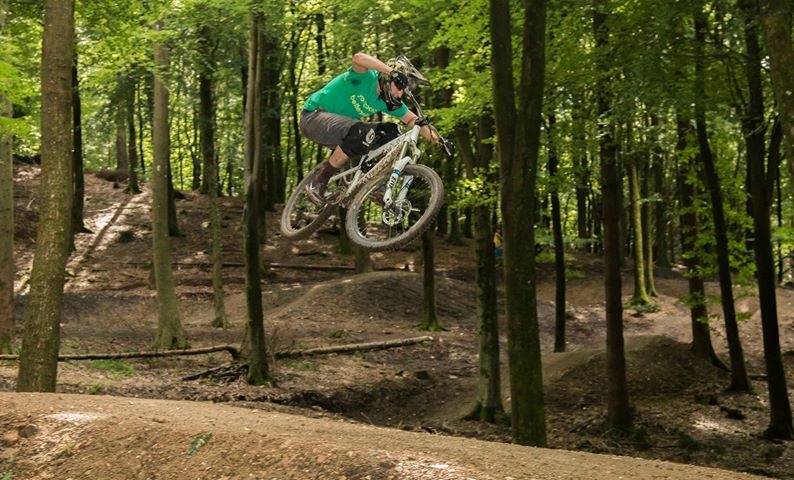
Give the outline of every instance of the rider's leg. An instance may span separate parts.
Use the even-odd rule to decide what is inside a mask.
[[[322,170],[318,174],[316,178],[316,183],[322,185],[326,185],[332,176],[348,161],[349,157],[340,147],[336,147],[331,155],[326,161]]]
[[[361,122],[357,122],[351,126],[321,170],[318,174],[313,185],[321,196],[324,191],[330,178],[346,163],[351,156],[363,155],[372,147],[377,137],[376,124],[372,124]]]

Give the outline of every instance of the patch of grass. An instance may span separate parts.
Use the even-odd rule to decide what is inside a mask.
[[[573,268],[569,267],[566,267],[566,269],[565,273],[566,279],[581,279],[585,278],[585,272],[582,270],[577,270]]]
[[[89,362],[88,366],[96,370],[106,371],[116,378],[126,378],[135,375],[135,369],[127,363],[123,361],[110,359],[108,360],[97,360]]]
[[[652,302],[648,303],[644,303],[640,301],[631,300],[624,305],[624,309],[629,309],[633,310],[638,314],[643,315],[641,314],[652,313],[660,311],[660,306],[656,303]]]
[[[86,394],[91,395],[95,395],[99,393],[104,386],[104,384],[100,382],[98,382],[91,385],[86,388]]]
[[[13,472],[9,470],[2,473],[2,476],[0,476],[0,480],[13,480]]]
[[[317,364],[311,361],[303,359],[287,359],[283,361],[285,366],[285,367],[292,368],[297,370],[310,371],[317,371],[319,368]]]
[[[336,339],[340,339],[349,337],[349,333],[348,331],[344,329],[339,329],[341,330],[336,330],[332,332],[328,335],[329,338]]]
[[[187,455],[191,456],[198,452],[200,448],[210,441],[213,435],[211,432],[206,432],[196,436],[192,441],[187,451]]]

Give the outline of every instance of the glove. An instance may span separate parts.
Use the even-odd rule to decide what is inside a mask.
[[[407,76],[402,72],[398,70],[394,69],[389,73],[391,80],[395,85],[398,89],[403,90],[407,87],[409,82]]]

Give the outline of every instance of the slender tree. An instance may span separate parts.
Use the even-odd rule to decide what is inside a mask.
[[[653,210],[654,230],[651,258],[661,267],[669,267],[671,262],[668,253],[669,244],[667,223],[668,217],[667,211],[669,191],[665,183],[665,159],[662,146],[659,139],[659,131],[660,121],[658,115],[652,115],[651,120],[651,170],[652,186],[654,193],[658,195],[658,199],[649,209]],[[650,277],[653,278],[653,262],[649,265]]]
[[[168,47],[163,43],[158,42],[154,48],[154,103],[152,136],[153,150],[152,196],[153,200],[152,212],[153,264],[159,309],[158,314],[158,329],[155,341],[155,346],[162,349],[184,348],[188,345],[182,326],[171,266],[171,243],[169,233],[168,208],[169,200],[168,175],[170,150],[168,112],[169,93],[167,83],[170,60]],[[157,23],[154,30],[161,30],[161,24]]]
[[[219,204],[218,170],[215,149],[215,140],[216,106],[214,91],[215,48],[213,44],[211,32],[209,26],[203,26],[200,36],[200,42],[204,55],[198,69],[199,93],[199,113],[198,117],[203,176],[200,189],[203,193],[209,193],[210,217],[212,272],[214,315],[212,327],[228,328],[228,324],[224,303],[224,291],[222,270],[223,262],[221,227],[221,218]]]
[[[494,230],[490,215],[497,205],[496,193],[487,191],[477,197],[481,200],[473,207],[474,221],[474,245],[476,261],[475,280],[479,341],[479,377],[477,402],[467,418],[493,423],[504,418],[505,413],[501,397],[500,351],[496,285],[497,279],[493,238]],[[476,156],[472,150],[469,127],[459,125],[456,129],[456,143],[466,169],[467,178],[473,179],[481,175],[486,176],[493,158],[493,148],[486,140],[493,136],[493,120],[490,115],[482,115],[479,121]],[[483,179],[483,185],[495,185],[496,181],[491,174]]]
[[[621,189],[618,171],[618,147],[615,139],[614,126],[609,124],[611,112],[608,79],[604,73],[609,71],[605,55],[608,47],[610,34],[606,24],[607,18],[605,2],[600,1],[594,12],[593,25],[598,58],[598,70],[602,73],[596,84],[599,123],[598,127],[603,221],[603,242],[605,269],[605,294],[606,300],[608,403],[607,422],[615,429],[625,432],[631,430],[632,418],[627,385],[623,331],[621,277],[620,207],[619,198]]]
[[[124,192],[133,195],[141,193],[138,177],[139,160],[136,145],[135,110],[135,93],[136,87],[134,83],[128,92],[126,113],[128,132],[128,150],[129,162],[128,181]]]
[[[17,391],[40,391],[53,392],[56,386],[61,314],[66,261],[72,235],[71,224],[73,194],[72,173],[72,85],[71,69],[73,58],[74,2],[70,0],[46,0],[44,4],[44,27],[42,51],[41,91],[42,95],[41,150],[41,173],[39,203],[39,219],[29,298],[24,320],[24,330],[17,383]]]
[[[695,207],[696,187],[699,183],[699,172],[696,159],[689,147],[694,141],[695,134],[690,117],[684,114],[682,110],[678,110],[676,117],[677,133],[676,153],[678,158],[677,165],[677,179],[679,198],[679,210],[681,230],[681,244],[683,260],[687,269],[688,287],[689,291],[686,303],[690,310],[692,333],[692,350],[696,355],[709,360],[715,365],[723,366],[714,350],[710,335],[708,310],[703,273],[702,257],[697,250],[697,240],[700,233],[698,214]]]
[[[439,322],[437,313],[436,302],[435,259],[435,242],[433,229],[429,229],[423,233],[422,238],[423,270],[423,320],[420,329],[430,331],[439,331],[443,330]]]
[[[556,136],[556,115],[550,114],[548,124],[548,171],[551,187],[552,228],[553,232],[555,259],[555,329],[554,352],[562,352],[566,351],[566,279],[565,256],[559,191],[562,182],[558,172],[559,160],[557,152]]]
[[[245,269],[245,284],[248,320],[246,330],[246,339],[244,347],[249,357],[247,380],[250,384],[261,385],[270,382],[270,376],[267,360],[262,299],[259,245],[259,221],[261,213],[262,190],[261,165],[262,160],[261,149],[255,146],[260,145],[261,111],[258,107],[260,94],[258,87],[261,83],[258,76],[265,74],[260,67],[263,53],[260,33],[261,23],[261,13],[254,11],[251,16],[251,28],[249,36],[249,62],[245,117],[245,198],[244,227]]]
[[[749,101],[743,121],[743,128],[745,135],[754,230],[753,244],[757,268],[756,275],[758,282],[759,301],[761,313],[764,351],[769,397],[770,423],[764,434],[770,438],[794,439],[794,429],[783,362],[781,353],[777,307],[775,270],[771,236],[770,213],[771,183],[765,169],[763,88],[761,74],[761,52],[757,22],[758,14],[755,1],[742,0],[738,3],[743,13],[745,27],[744,31],[746,50],[746,74],[749,92]]]
[[[714,157],[710,145],[706,122],[706,111],[704,103],[705,93],[705,58],[704,54],[705,36],[707,27],[705,14],[702,9],[702,4],[697,4],[694,15],[695,35],[695,84],[694,88],[695,98],[694,104],[697,142],[699,150],[699,161],[703,166],[705,180],[710,196],[716,246],[718,273],[724,320],[730,355],[731,379],[730,389],[736,391],[750,391],[751,387],[747,373],[742,346],[739,334],[732,285],[729,249],[722,194]]]
[[[531,220],[535,212],[535,194],[545,62],[545,0],[523,0],[524,11],[521,72],[519,89],[515,91],[513,79],[510,3],[506,0],[490,0],[490,26],[492,77],[494,93],[494,106],[499,152],[502,196],[501,207],[504,237],[504,276],[513,437],[517,444],[546,446],[546,432],[535,278],[534,228]],[[519,97],[519,108],[514,104],[517,93]]]
[[[73,234],[71,250],[74,250],[74,235],[80,233],[86,233],[91,231],[84,225],[84,198],[85,196],[83,160],[82,117],[77,56],[75,53],[71,70],[72,78],[72,97],[73,133],[73,166],[74,198],[72,209],[72,228]]]
[[[634,293],[630,301],[631,305],[643,306],[651,303],[646,287],[645,263],[644,258],[645,250],[643,241],[645,238],[642,219],[642,202],[640,184],[638,160],[638,152],[630,151],[627,156],[631,210],[631,217],[633,238],[634,280]],[[633,128],[628,128],[629,145],[633,147]]]
[[[15,317],[14,298],[14,289],[15,267],[13,250],[14,240],[13,164],[13,136],[11,132],[0,129],[0,353],[5,354],[12,352],[14,337],[14,321]],[[0,117],[11,118],[13,111],[12,103],[0,94]],[[0,34],[5,28],[6,7],[5,0],[0,0]]]

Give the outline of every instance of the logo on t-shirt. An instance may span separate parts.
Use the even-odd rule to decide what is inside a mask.
[[[364,96],[359,94],[355,94],[350,96],[351,103],[354,108],[361,118],[368,117],[378,112],[379,110],[369,105]]]

